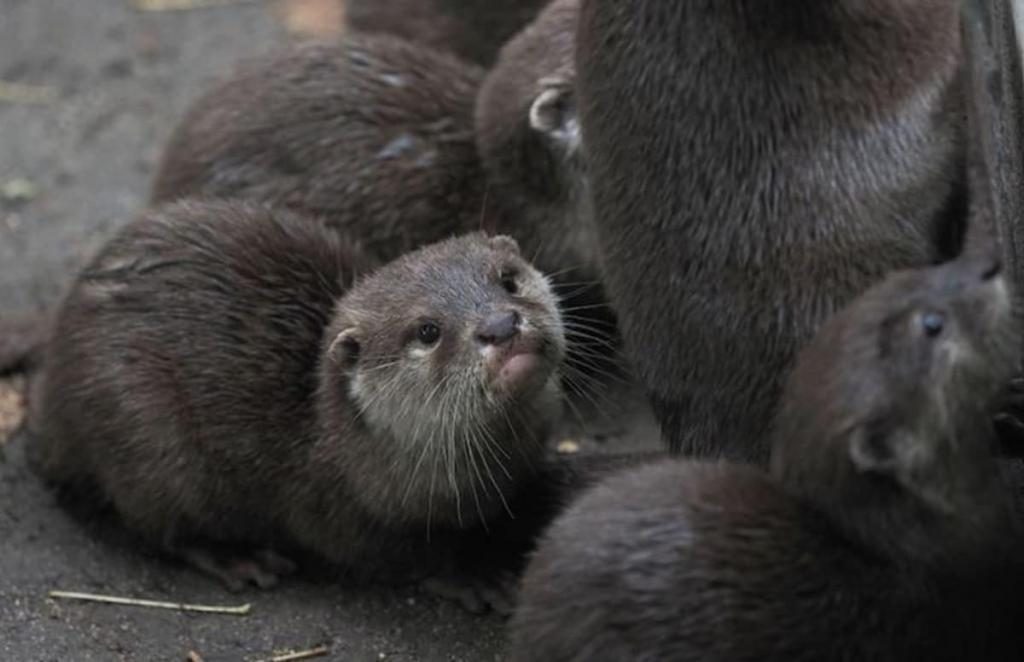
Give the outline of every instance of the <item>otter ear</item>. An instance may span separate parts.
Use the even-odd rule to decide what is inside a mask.
[[[361,342],[356,328],[350,327],[340,332],[331,343],[328,349],[328,355],[333,362],[345,370],[349,370],[355,367],[359,359],[361,348]]]
[[[574,94],[570,86],[557,82],[542,82],[543,88],[539,95],[535,98],[529,112],[530,125],[532,129],[547,136],[569,153],[575,152],[580,147],[580,130],[577,118]]]
[[[858,428],[853,434],[850,440],[849,452],[850,458],[857,470],[863,473],[871,473],[887,475],[901,482],[910,471],[910,466],[913,461],[913,439],[904,432],[870,425]]]
[[[510,236],[504,235],[496,235],[489,238],[490,245],[494,250],[507,252],[516,255],[520,255],[520,248],[518,242]]]

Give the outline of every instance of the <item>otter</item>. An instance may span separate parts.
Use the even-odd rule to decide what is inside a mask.
[[[502,51],[501,59],[489,75],[445,55],[392,37],[351,34],[340,44],[307,43],[243,65],[235,75],[200,98],[186,114],[168,142],[150,196],[154,204],[195,196],[249,199],[287,207],[344,228],[381,259],[388,260],[449,235],[483,228],[514,236],[545,273],[572,268],[574,280],[597,280],[597,250],[581,217],[589,207],[579,153],[579,133],[573,92],[573,41],[578,1],[558,0]]]
[[[509,225],[499,228],[513,234],[524,246],[536,248],[536,263],[544,270],[570,269],[575,281],[599,282],[601,269],[599,252],[589,219],[591,208],[575,101],[575,29],[578,18],[579,0],[555,0],[529,25],[505,45],[477,95],[475,121],[478,149],[487,177],[489,193]]]
[[[512,660],[912,660],[1021,660],[1022,572],[1019,521],[1012,518],[1012,496],[995,458],[989,408],[1018,356],[1008,288],[995,260],[968,260],[893,275],[861,296],[822,327],[791,373],[776,426],[769,474],[751,465],[674,459],[622,474],[600,484],[575,504],[546,533],[527,569],[511,630]]]
[[[463,59],[487,67],[492,65],[502,45],[535,17],[549,0],[346,0],[345,11],[347,28],[366,33],[381,32],[389,33],[438,50],[448,50]]]
[[[513,236],[536,266],[554,279],[569,334],[570,352],[564,377],[572,391],[592,391],[600,380],[615,379],[621,367],[616,322],[600,286],[600,264],[588,219],[589,209],[573,97],[573,41],[577,1],[558,0],[507,46],[495,68],[484,78],[479,71],[443,55],[387,36],[349,35],[341,45],[304,45],[245,66],[235,77],[210,91],[192,107],[170,140],[153,187],[154,204],[190,196],[249,199],[279,205],[320,218],[358,238],[370,252],[386,260],[447,236],[481,229]]]
[[[453,58],[385,35],[369,36],[352,34],[339,44],[305,43],[246,63],[231,77],[205,94],[191,108],[170,137],[152,187],[151,202],[157,204],[187,197],[239,198],[281,206],[344,228],[377,257],[386,261],[454,234],[492,227],[484,201],[484,185],[473,134],[473,100],[484,72]]]
[[[670,448],[690,455],[765,463],[769,454],[763,431],[770,424],[795,355],[827,317],[891,271],[937,264],[958,255],[965,227],[963,111],[958,3],[953,0],[663,2],[659,0],[583,0],[577,36],[577,99],[606,288],[636,374],[648,393]]]
[[[148,212],[118,234],[80,275],[58,313],[29,404],[33,464],[44,478],[69,490],[98,492],[142,539],[237,588],[248,582],[270,587],[290,567],[288,550],[309,552],[345,570],[353,580],[402,581],[448,571],[462,544],[506,516],[519,488],[534,479],[544,456],[546,436],[561,410],[558,368],[564,354],[564,336],[551,288],[508,237],[472,234],[435,243],[377,268],[359,247],[322,225],[252,203],[183,201]]]

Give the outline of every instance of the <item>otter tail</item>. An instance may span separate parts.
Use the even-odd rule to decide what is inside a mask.
[[[31,371],[38,362],[47,337],[48,317],[45,313],[37,313],[0,319],[0,377],[18,373]]]

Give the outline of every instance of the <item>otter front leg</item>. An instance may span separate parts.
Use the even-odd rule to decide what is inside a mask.
[[[257,550],[250,555],[242,554],[209,546],[188,546],[177,550],[176,555],[203,573],[220,581],[229,591],[239,592],[249,584],[264,589],[274,588],[279,582],[281,577],[293,574],[297,568],[293,562],[268,549]]]

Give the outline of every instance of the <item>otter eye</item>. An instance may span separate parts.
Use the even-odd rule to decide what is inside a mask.
[[[518,291],[518,286],[517,279],[518,273],[515,269],[509,268],[505,268],[499,274],[499,280],[502,287],[506,292],[515,295]]]
[[[438,325],[432,322],[428,322],[421,325],[417,330],[417,337],[419,341],[426,345],[431,345],[437,342],[441,334],[441,330]]]
[[[924,332],[928,337],[934,338],[941,334],[944,328],[945,318],[943,314],[935,312],[929,312],[921,315],[921,325]]]

